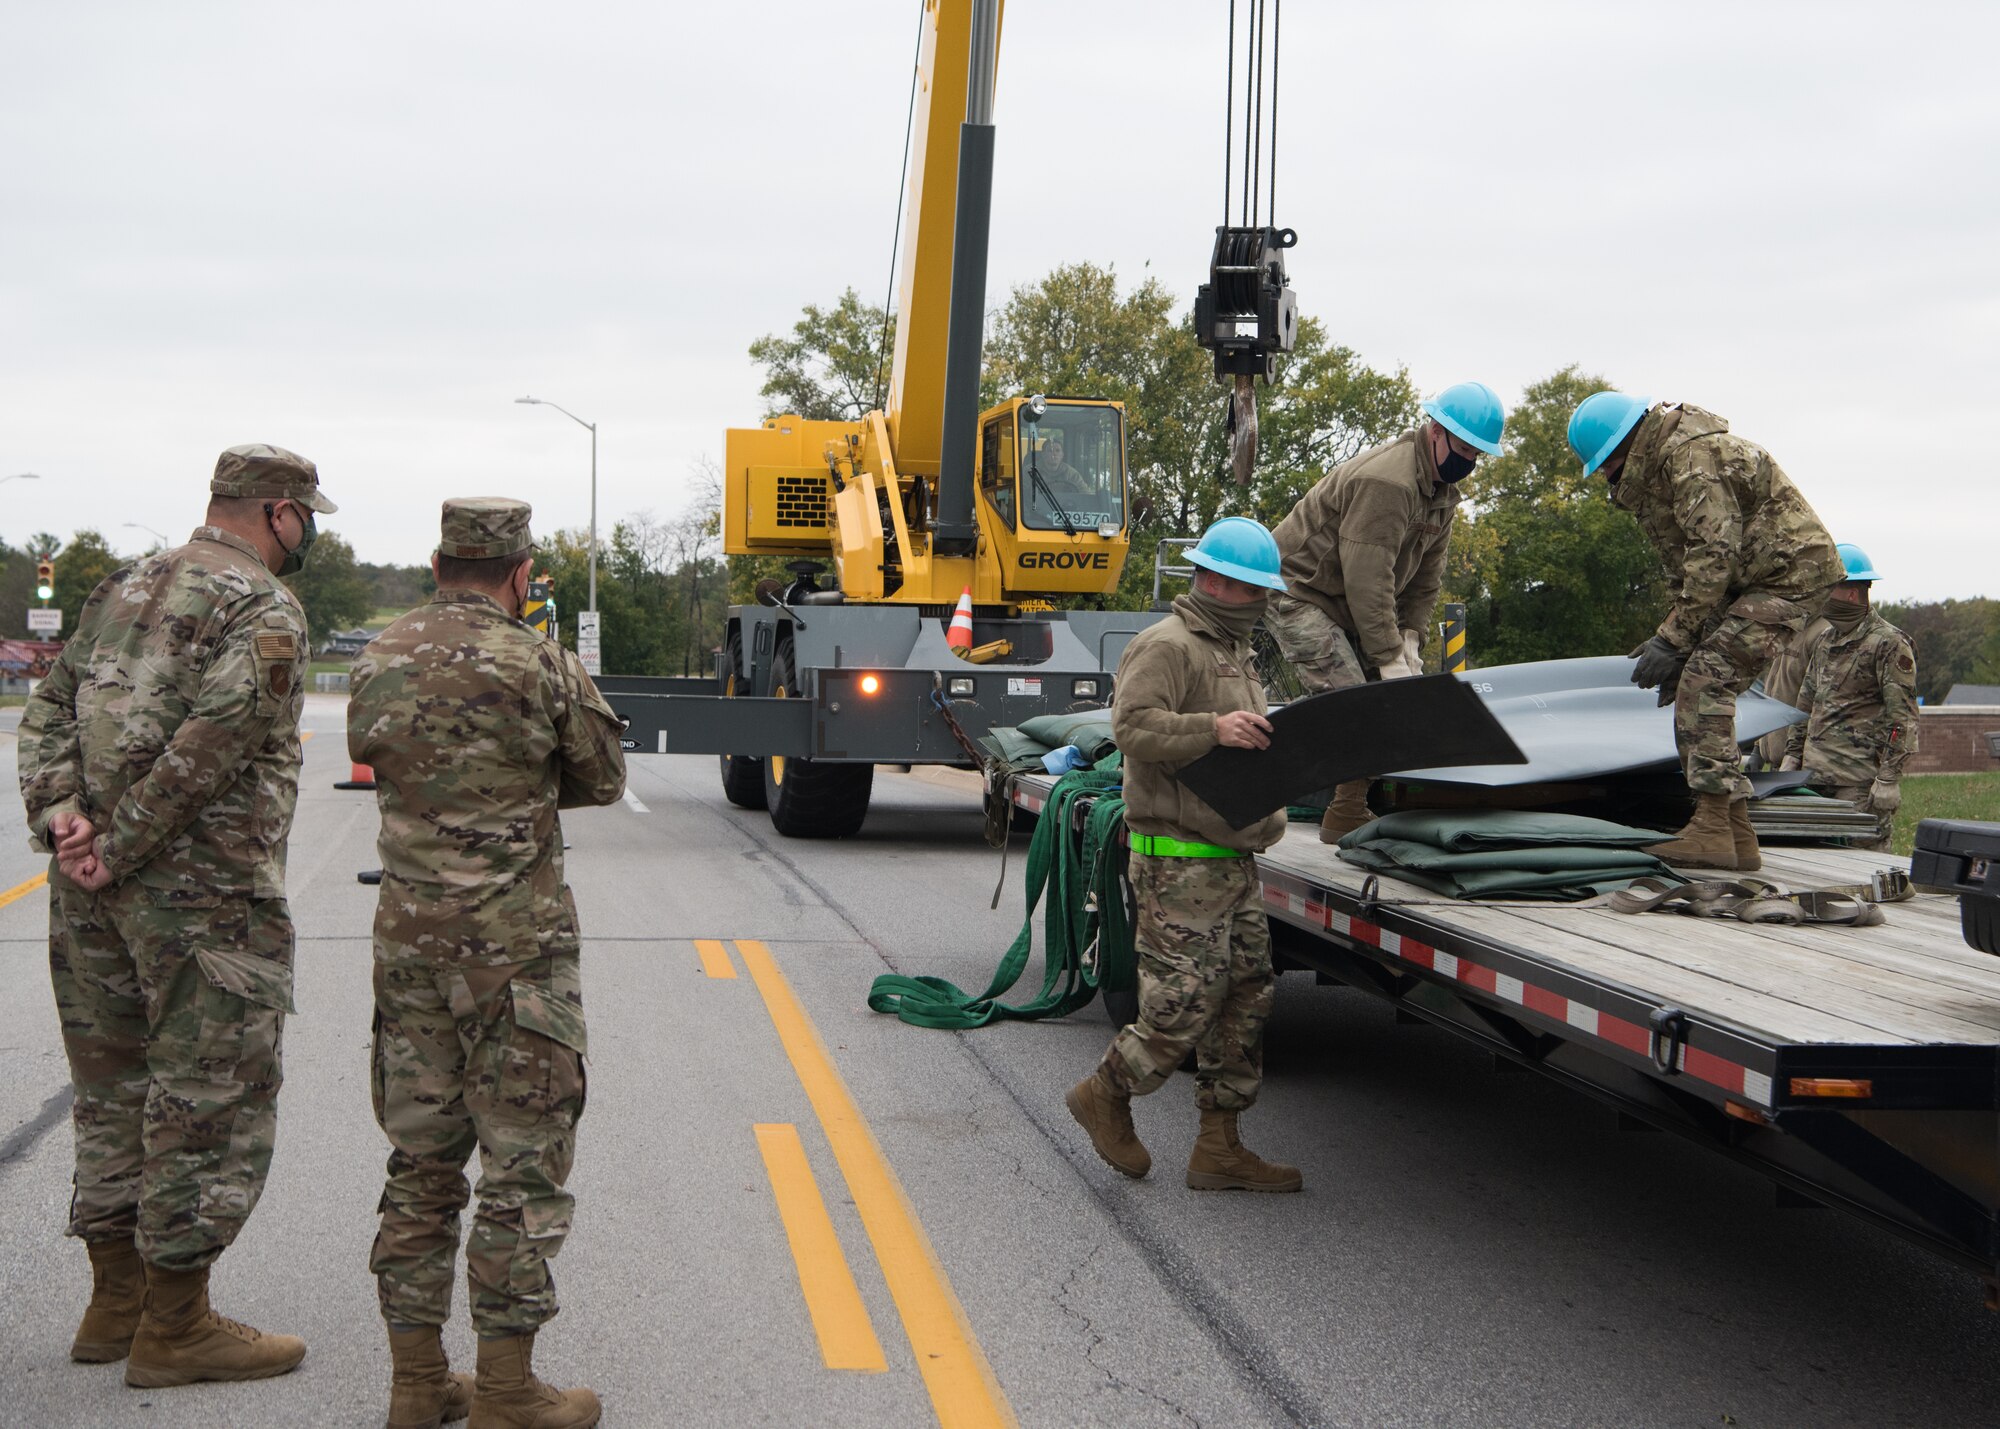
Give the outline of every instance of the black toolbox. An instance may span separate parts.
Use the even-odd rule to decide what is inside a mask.
[[[2000,956],[2000,824],[1957,820],[1927,819],[1918,824],[1910,871],[1911,880],[1919,886],[1960,894],[1962,932],[1968,945]]]

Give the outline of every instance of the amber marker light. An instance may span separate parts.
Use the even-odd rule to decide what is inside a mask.
[[[880,681],[877,675],[870,673],[862,676],[858,684],[863,694],[872,696],[879,692],[880,686]]]
[[[1873,1096],[1872,1079],[1852,1079],[1795,1077],[1790,1079],[1790,1094],[1795,1097],[1848,1098],[1868,1098]]]

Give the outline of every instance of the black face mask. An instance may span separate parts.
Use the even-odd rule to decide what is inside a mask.
[[[295,546],[286,549],[277,531],[276,522],[272,523],[272,532],[280,547],[283,559],[273,573],[283,578],[297,574],[304,568],[311,548],[317,537],[316,519],[312,512],[304,512],[301,538]],[[265,506],[267,519],[271,518],[274,506]]]
[[[1454,483],[1471,474],[1476,466],[1476,458],[1467,457],[1448,449],[1446,455],[1437,464],[1438,474],[1441,480],[1447,483]]]

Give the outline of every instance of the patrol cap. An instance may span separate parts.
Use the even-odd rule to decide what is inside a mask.
[[[266,497],[294,500],[318,513],[336,513],[338,507],[320,491],[315,463],[284,448],[264,443],[251,443],[228,448],[219,456],[210,488],[212,494],[233,497]]]
[[[510,556],[533,549],[530,522],[532,508],[526,501],[497,497],[448,498],[442,506],[441,535],[438,554],[456,559],[481,560]]]

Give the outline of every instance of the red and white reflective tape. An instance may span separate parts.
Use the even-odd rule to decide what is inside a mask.
[[[1267,905],[1359,944],[1374,947],[1401,960],[1487,994],[1518,1005],[1634,1055],[1651,1060],[1653,1040],[1650,1028],[1575,1001],[1561,994],[1405,936],[1265,881],[1262,892]],[[1760,1106],[1772,1105],[1772,1082],[1768,1075],[1682,1042],[1676,1056],[1679,1071]]]

